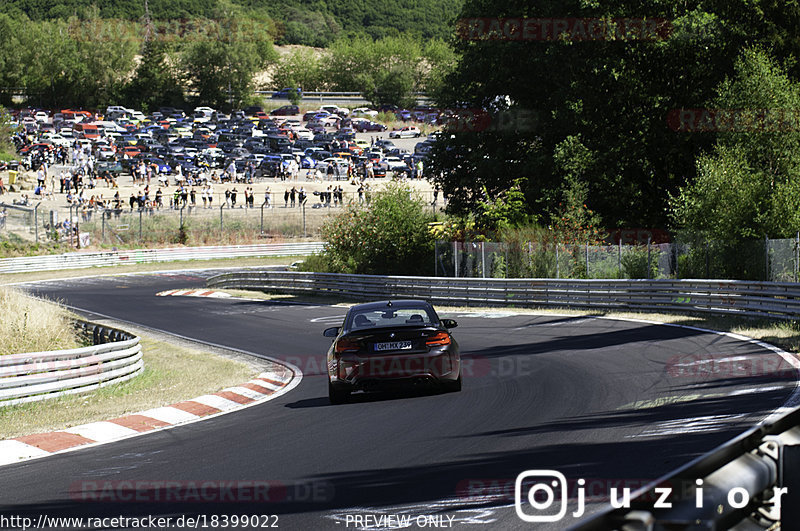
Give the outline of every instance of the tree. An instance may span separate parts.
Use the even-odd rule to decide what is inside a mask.
[[[197,93],[196,100],[216,107],[229,109],[241,107],[252,98],[255,85],[254,78],[255,73],[262,70],[277,58],[270,35],[266,32],[256,33],[250,31],[243,33],[239,31],[241,27],[252,27],[234,17],[218,20],[214,24],[215,39],[199,39],[189,44],[182,57],[183,71],[191,89]]]
[[[800,102],[800,84],[791,80],[783,69],[760,48],[748,48],[742,52],[735,65],[735,75],[720,84],[717,97],[710,101],[710,108],[732,111],[730,119],[719,119],[715,128],[731,129],[720,133],[711,153],[697,157],[697,179],[679,191],[671,201],[671,215],[676,228],[688,232],[700,232],[716,240],[771,237],[792,237],[800,228],[800,123],[796,115]]]
[[[176,58],[168,53],[170,47],[165,43],[154,38],[144,44],[141,59],[132,79],[126,88],[126,103],[138,109],[154,110],[161,106],[181,106],[184,101],[184,96],[179,71],[175,66]]]
[[[301,49],[288,54],[279,60],[273,72],[273,84],[274,88],[293,87],[299,87],[306,91],[314,91],[326,88],[322,67],[323,58],[327,55],[307,49]]]
[[[440,107],[484,109],[500,104],[539,114],[538,127],[503,137],[495,132],[455,131],[438,147],[435,171],[443,190],[454,195],[449,210],[463,213],[475,210],[482,188],[506,189],[511,179],[525,177],[527,199],[533,214],[548,215],[569,184],[553,160],[556,147],[569,136],[578,136],[597,159],[584,177],[590,192],[588,206],[600,214],[608,226],[657,227],[666,225],[669,194],[696,177],[695,157],[713,146],[713,135],[677,133],[665,125],[671,110],[704,106],[721,80],[733,72],[733,60],[744,45],[762,42],[779,50],[792,69],[797,69],[798,39],[792,25],[800,15],[799,4],[755,0],[630,3],[626,1],[596,2],[466,0],[460,17],[554,17],[576,20],[585,17],[601,19],[640,17],[669,21],[670,33],[647,39],[609,37],[586,40],[555,39],[497,40],[471,40],[468,33],[460,33],[453,42],[458,56],[457,66],[439,87],[436,100]]]

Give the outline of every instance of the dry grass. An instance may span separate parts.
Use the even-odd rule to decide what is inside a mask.
[[[70,313],[60,306],[37,299],[13,288],[5,287],[0,289],[0,348],[0,355],[68,349],[83,346],[72,323]]]
[[[140,334],[145,366],[144,374],[127,382],[107,387],[86,395],[57,398],[40,402],[0,408],[0,434],[6,439],[29,434],[62,429],[79,424],[105,420],[151,408],[167,405],[245,382],[258,372],[254,366],[243,362],[212,355],[205,351],[145,336]]]

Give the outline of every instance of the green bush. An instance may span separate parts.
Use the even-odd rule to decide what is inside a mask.
[[[374,194],[368,206],[350,205],[342,212],[326,221],[322,228],[323,239],[327,242],[323,253],[305,262],[300,268],[307,271],[323,271],[345,273],[395,275],[432,275],[434,266],[434,239],[427,225],[433,218],[424,211],[424,201],[407,186],[400,183],[391,183],[380,193]]]
[[[627,278],[636,279],[657,278],[659,270],[658,267],[658,251],[654,250],[650,252],[650,259],[649,278],[648,275],[648,252],[646,247],[637,247],[626,252],[622,255],[621,262],[623,270]]]

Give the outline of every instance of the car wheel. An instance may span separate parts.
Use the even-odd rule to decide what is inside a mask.
[[[460,373],[458,377],[455,381],[449,381],[444,384],[445,392],[460,392],[462,388],[462,377]]]
[[[328,390],[329,398],[330,403],[334,405],[342,404],[347,402],[350,396],[350,392],[343,390],[338,390],[329,382]]]

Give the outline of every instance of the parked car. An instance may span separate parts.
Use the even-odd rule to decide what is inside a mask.
[[[269,114],[277,116],[289,116],[296,115],[300,114],[300,110],[298,106],[294,105],[286,105],[278,108],[270,112]]]
[[[389,138],[417,138],[421,136],[421,132],[418,127],[414,126],[408,126],[402,128],[398,130],[394,130],[389,132]]]
[[[384,125],[376,122],[370,121],[359,121],[354,124],[355,129],[359,132],[381,132],[386,131],[387,127]]]
[[[302,88],[294,88],[288,87],[277,91],[273,92],[272,99],[288,99],[291,93],[296,93],[302,99]]]
[[[333,339],[327,353],[328,393],[331,404],[338,404],[348,401],[352,393],[358,391],[368,392],[397,387],[428,385],[437,386],[449,391],[460,391],[462,386],[461,365],[459,346],[449,331],[458,325],[453,319],[440,319],[433,307],[428,302],[420,300],[396,300],[357,304],[349,309],[341,326],[326,329],[322,334]]]

